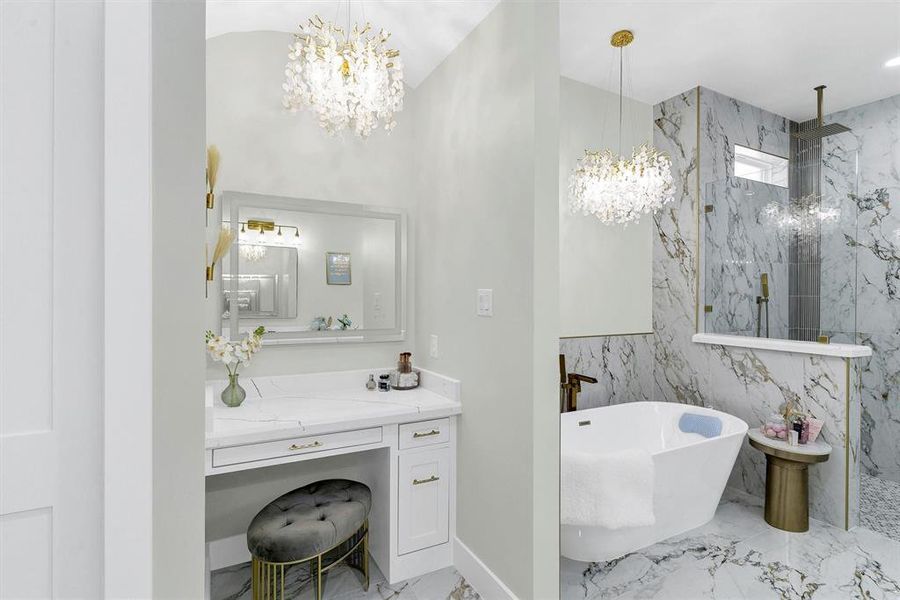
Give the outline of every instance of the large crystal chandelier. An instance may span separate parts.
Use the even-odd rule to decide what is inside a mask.
[[[569,200],[571,211],[595,216],[606,224],[625,224],[638,221],[642,215],[652,213],[674,200],[675,186],[671,171],[671,160],[651,145],[645,144],[633,150],[630,159],[621,155],[621,145],[623,106],[623,49],[635,38],[629,30],[615,32],[611,39],[612,46],[619,49],[619,153],[608,149],[600,151],[586,150],[584,156],[578,161],[569,183]]]
[[[302,24],[289,49],[289,61],[286,67],[283,102],[285,107],[293,111],[305,106],[317,113],[321,126],[331,134],[350,127],[360,137],[368,137],[373,130],[381,125],[390,132],[395,126],[394,114],[402,110],[404,93],[402,65],[399,58],[399,51],[385,47],[391,34],[382,29],[377,35],[368,35],[372,28],[368,23],[362,28],[355,24],[351,32],[339,26],[316,16],[309,20],[309,31],[304,31]]]

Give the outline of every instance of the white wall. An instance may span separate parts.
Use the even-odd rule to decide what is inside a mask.
[[[109,2],[105,4],[104,75],[104,278],[103,295],[105,348],[128,348],[128,352],[104,352],[104,597],[150,598],[153,592],[153,416],[152,302],[151,103],[151,1],[126,2]]]
[[[559,248],[561,337],[577,337],[645,332],[652,331],[652,216],[645,216],[638,224],[606,226],[595,218],[571,213],[568,207],[568,178],[585,150],[617,149],[618,141],[618,95],[568,78],[561,78],[560,92],[559,181]],[[652,141],[652,106],[626,98],[622,143],[623,153],[630,153],[632,146]]]
[[[556,307],[556,142],[537,148],[535,117],[538,104],[544,118],[555,119],[553,102],[540,94],[556,94],[559,64],[538,62],[546,49],[536,42],[541,31],[556,31],[555,10],[545,19],[535,15],[546,10],[542,3],[502,2],[416,90],[417,183],[421,199],[418,209],[417,348],[428,349],[430,334],[439,336],[439,358],[419,357],[427,367],[463,380],[463,411],[459,425],[457,535],[518,597],[529,598],[537,596],[536,580],[541,579],[540,591],[555,590],[558,560],[556,543],[558,481],[554,474],[559,452],[554,432],[558,429],[557,395],[553,377],[557,348]],[[493,288],[494,317],[475,316],[477,288]],[[550,158],[545,170],[538,169],[538,152],[549,152]],[[542,195],[535,199],[539,175],[544,175]],[[537,538],[536,519],[548,521]],[[544,433],[540,448],[536,445],[536,429]],[[546,462],[536,460],[535,451],[545,451]],[[536,420],[538,404],[544,421]]]
[[[331,137],[319,126],[315,115],[306,110],[292,114],[282,108],[282,85],[290,34],[274,32],[228,33],[207,40],[207,141],[219,147],[222,157],[217,186],[219,192],[229,190],[404,208],[409,216],[409,291],[414,289],[415,245],[415,198],[411,189],[411,166],[413,151],[411,100],[414,93],[407,90],[406,109],[397,115],[397,128],[389,135],[379,129],[366,141],[349,134]],[[414,299],[411,291],[407,300],[407,341],[352,345],[266,346],[242,372],[247,375],[310,372],[393,365],[401,351],[414,351]],[[222,366],[210,363],[208,373],[211,378],[222,378]],[[218,207],[210,219],[211,223],[220,218]]]
[[[153,598],[202,598],[204,591],[204,407],[200,401],[204,393],[204,262],[205,192],[202,174],[205,168],[204,93],[205,2],[152,2],[152,169],[153,387]],[[135,379],[134,387],[148,384]]]

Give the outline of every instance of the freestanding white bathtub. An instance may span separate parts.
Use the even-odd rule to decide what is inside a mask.
[[[712,519],[749,426],[741,419],[715,410],[668,402],[634,402],[561,414],[561,445],[564,454],[567,449],[593,453],[600,453],[644,447],[652,454],[655,474],[654,487],[654,509],[656,524],[651,526],[614,529],[561,525],[561,555],[579,561],[609,561],[702,525]],[[685,411],[715,416],[722,420],[722,432],[717,438],[706,438],[699,434],[682,432],[677,423]]]

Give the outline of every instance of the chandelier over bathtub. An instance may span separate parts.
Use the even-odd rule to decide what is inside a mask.
[[[347,31],[333,22],[324,21],[318,16],[309,19],[308,31],[302,27],[289,47],[285,76],[283,105],[292,111],[305,106],[318,115],[320,125],[331,134],[350,128],[359,136],[365,138],[377,127],[382,126],[390,132],[396,124],[394,114],[402,110],[404,93],[402,65],[399,58],[399,51],[385,46],[391,34],[382,29],[375,35],[370,35],[371,27],[367,22],[363,28],[356,24],[349,30],[349,1]]]
[[[671,160],[648,143],[633,149],[630,159],[621,155],[621,146],[623,111],[623,48],[633,41],[634,37],[631,31],[623,30],[615,33],[611,39],[611,45],[619,50],[619,152],[608,149],[598,151],[586,150],[584,155],[577,163],[569,181],[569,202],[572,212],[595,216],[605,224],[625,224],[638,221],[642,215],[655,212],[674,199],[675,186],[671,171]]]

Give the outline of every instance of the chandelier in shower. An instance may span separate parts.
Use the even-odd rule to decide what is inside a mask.
[[[396,126],[394,115],[402,110],[404,93],[403,70],[398,51],[385,46],[391,34],[383,29],[374,35],[370,35],[371,25],[349,27],[349,5],[348,1],[348,25],[346,30],[332,22],[324,21],[318,16],[309,19],[308,31],[301,26],[290,46],[285,73],[283,105],[292,111],[302,107],[309,108],[317,114],[321,126],[332,134],[349,128],[362,138],[368,137],[373,130],[381,126],[389,132]]]
[[[569,182],[569,202],[572,212],[593,215],[606,224],[625,224],[638,221],[642,215],[653,213],[674,200],[675,185],[671,172],[671,160],[648,143],[632,150],[630,158],[621,155],[621,145],[623,110],[623,59],[624,47],[631,43],[634,37],[631,31],[623,30],[614,33],[611,39],[611,45],[619,50],[619,152],[608,149],[600,151],[586,150],[584,156],[578,160]]]
[[[782,204],[775,202],[770,202],[764,206],[762,213],[766,221],[771,225],[781,230],[801,236],[819,235],[822,231],[834,227],[840,219],[841,213],[839,208],[825,206],[825,200],[821,195],[809,194],[793,200],[788,204]]]

